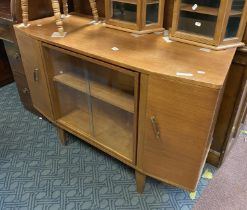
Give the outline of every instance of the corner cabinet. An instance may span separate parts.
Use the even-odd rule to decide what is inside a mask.
[[[140,137],[139,141],[140,145],[139,150],[139,164],[143,171],[150,175],[174,185],[190,190],[194,190],[200,177],[203,165],[204,165],[210,143],[210,138],[219,91],[205,87],[202,87],[155,76],[147,76],[143,75],[141,82],[141,94],[141,101],[146,102],[141,108],[140,123]]]

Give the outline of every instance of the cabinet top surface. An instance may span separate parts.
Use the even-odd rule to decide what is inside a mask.
[[[30,22],[31,26],[27,28],[16,25],[15,30],[24,32],[28,35],[38,40],[66,49],[94,58],[126,68],[136,71],[148,74],[155,74],[172,79],[188,82],[194,84],[218,89],[222,87],[235,52],[235,48],[219,51],[213,51],[207,52],[200,50],[200,47],[193,46],[177,42],[173,42],[169,43],[165,42],[161,34],[150,34],[138,36],[129,33],[108,28],[101,24],[92,24],[91,20],[83,17],[72,15],[64,19],[64,27],[67,34],[64,38],[54,38],[50,36],[57,30],[53,16],[51,17]]]

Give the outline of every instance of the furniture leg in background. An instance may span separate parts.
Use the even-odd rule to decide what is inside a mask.
[[[27,27],[28,25],[28,0],[21,0],[22,15],[23,21],[24,26]]]
[[[63,26],[63,22],[61,16],[59,1],[57,0],[52,0],[52,6],[54,14],[56,21],[56,23],[58,30],[59,35],[63,37],[64,35],[65,37],[65,34]],[[66,2],[65,0],[62,2]]]
[[[99,21],[98,10],[97,9],[95,0],[89,0],[91,9],[92,9],[92,13],[95,21],[98,22]]]

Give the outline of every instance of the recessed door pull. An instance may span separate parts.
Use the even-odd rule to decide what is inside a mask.
[[[35,82],[39,81],[39,76],[38,75],[39,69],[37,68],[35,68],[33,73],[34,79]]]

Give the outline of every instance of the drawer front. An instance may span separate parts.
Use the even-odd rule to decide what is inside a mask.
[[[14,72],[14,77],[18,90],[20,98],[22,102],[25,107],[32,107],[32,102],[30,92],[26,78],[24,75],[17,72]]]
[[[2,39],[8,41],[14,42],[15,38],[13,37],[15,37],[13,27],[12,25],[4,24],[0,23],[0,39]]]
[[[24,74],[24,71],[23,66],[21,60],[21,56],[18,48],[15,44],[10,42],[4,41],[5,49],[8,56],[9,61],[13,72],[17,72],[23,74]]]

